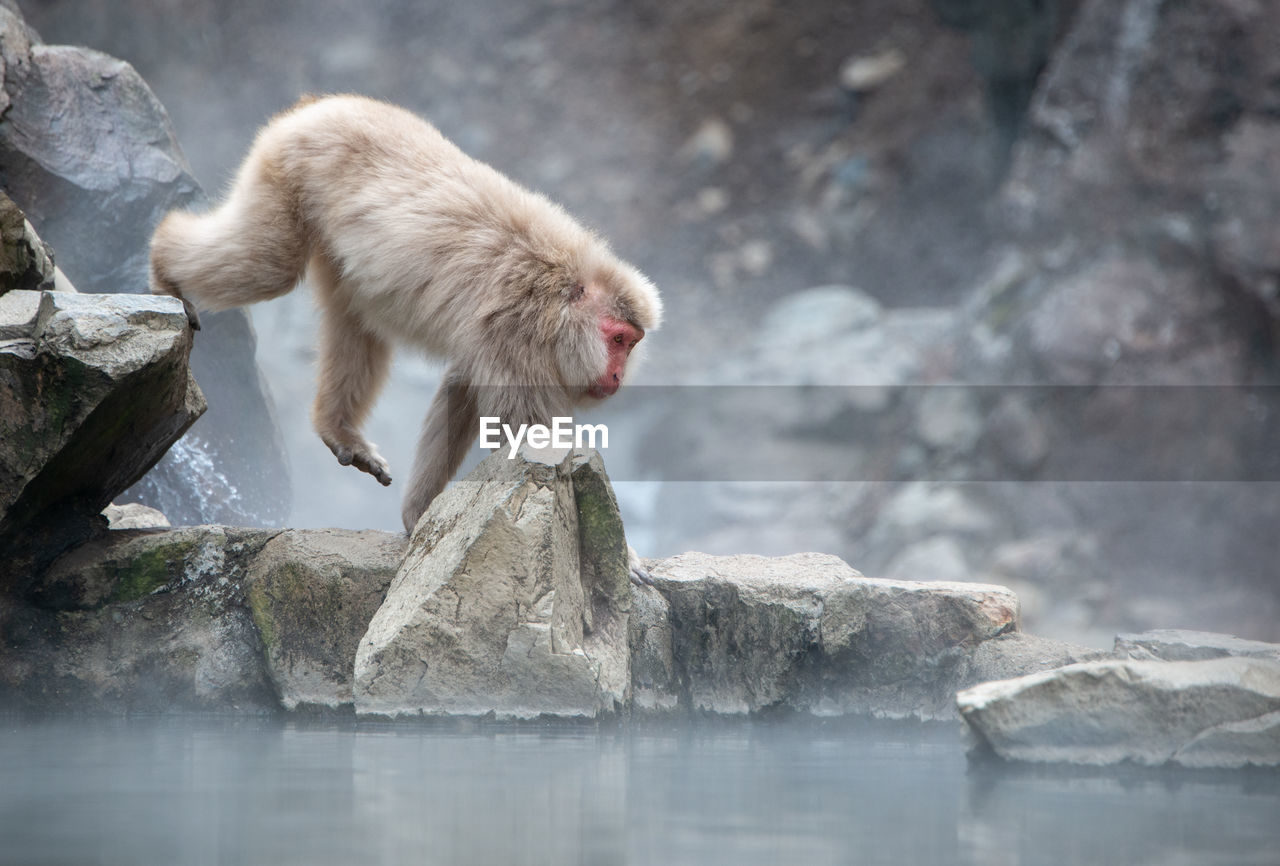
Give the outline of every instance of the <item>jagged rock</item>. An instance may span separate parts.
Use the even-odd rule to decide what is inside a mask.
[[[181,303],[171,298],[118,295],[103,296],[15,291],[0,296],[0,557],[28,565],[4,576],[4,590],[21,593],[27,589],[36,567],[87,537],[103,521],[98,515],[107,504],[149,470],[205,409],[205,401],[187,366],[192,337]]]
[[[42,45],[14,8],[0,5],[0,183],[56,252],[59,266],[83,292],[147,292],[149,236],[159,219],[171,208],[204,205],[205,197],[190,172],[163,107],[130,64],[84,47]],[[203,329],[192,353],[191,366],[213,404],[221,407],[130,494],[181,523],[215,522],[266,525],[282,523],[292,501],[280,437],[255,362],[255,336],[242,310],[202,316]]]
[[[1176,629],[1146,631],[1139,634],[1117,634],[1115,641],[1115,654],[1129,658],[1171,661],[1191,661],[1227,657],[1242,657],[1268,659],[1280,661],[1280,644],[1242,639],[1231,635]]]
[[[263,713],[278,706],[254,624],[245,603],[243,588],[247,567],[276,531],[202,526],[165,531],[131,530],[108,532],[55,562],[37,597],[43,606],[32,606],[0,593],[0,706],[73,711],[169,712],[180,709]]]
[[[689,553],[654,562],[650,570],[654,585],[669,603],[675,686],[682,708],[734,715],[786,708],[821,715],[855,714],[885,716],[951,717],[954,691],[964,683],[970,653],[983,642],[1017,629],[1018,601],[1005,588],[975,584],[931,583],[866,579],[837,557],[812,553],[773,558]]]
[[[284,531],[270,540],[246,569],[245,595],[262,641],[268,671],[286,710],[306,704],[333,708],[352,705],[352,682],[357,645],[384,598],[389,585],[404,556],[406,541],[401,535],[383,532],[329,529]]]
[[[1120,660],[1087,662],[1008,680],[984,683],[957,694],[958,709],[982,744],[1004,759],[1035,762],[1063,762],[1100,765],[1129,761],[1151,765],[1174,762],[1189,766],[1237,767],[1245,764],[1280,765],[1280,662],[1254,658],[1221,658],[1178,662]]]
[[[515,461],[497,451],[468,476],[437,498],[415,528],[405,560],[359,646],[355,666],[355,705],[358,713],[391,715],[428,714],[595,717],[624,707],[628,694],[627,611],[625,540],[611,495],[601,495],[602,465],[563,453],[523,450]]]

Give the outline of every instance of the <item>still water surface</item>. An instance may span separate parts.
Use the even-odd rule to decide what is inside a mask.
[[[614,729],[208,719],[0,719],[0,864],[50,864],[496,864],[1090,864],[1280,864],[1280,773],[1157,772],[1132,768],[1106,772],[1055,772],[969,763],[959,731],[949,726],[789,723],[642,725]]]

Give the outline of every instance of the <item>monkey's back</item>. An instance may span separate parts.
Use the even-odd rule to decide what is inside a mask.
[[[529,268],[551,263],[572,271],[590,267],[595,257],[610,257],[604,244],[546,198],[524,189],[492,168],[466,155],[428,122],[406,110],[368,98],[344,95],[326,97],[299,105],[274,119],[259,135],[244,169],[276,183],[294,199],[316,254],[327,256],[341,277],[336,290],[348,293],[347,304],[375,334],[421,344],[434,353],[449,355],[455,342],[473,340],[476,324],[513,306],[513,293],[527,293]]]

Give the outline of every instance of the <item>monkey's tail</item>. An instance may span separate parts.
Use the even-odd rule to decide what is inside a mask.
[[[261,173],[249,169],[239,180],[223,205],[203,215],[179,210],[166,215],[154,233],[151,245],[151,291],[192,301],[201,309],[220,310],[277,297],[292,290],[302,275],[307,257],[307,240],[284,193],[264,179]]]

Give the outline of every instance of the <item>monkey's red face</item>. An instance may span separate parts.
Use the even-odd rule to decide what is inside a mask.
[[[613,395],[619,388],[625,373],[627,361],[632,351],[644,336],[644,331],[631,323],[603,315],[600,326],[607,353],[607,363],[605,371],[587,390],[587,395],[598,400]]]

